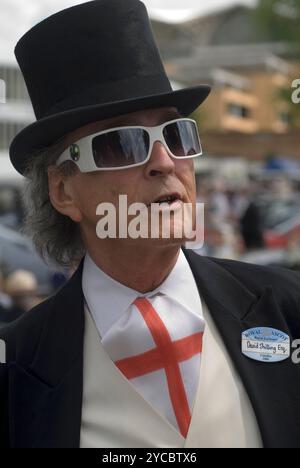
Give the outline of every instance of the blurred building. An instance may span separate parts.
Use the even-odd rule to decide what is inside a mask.
[[[30,123],[34,120],[34,115],[24,81],[21,73],[16,63],[6,60],[0,58],[0,77],[5,83],[5,102],[0,102],[0,224],[16,229],[20,226],[23,217],[21,188],[22,178],[11,164],[8,154],[8,150],[10,143],[13,138],[22,128]]]
[[[260,161],[273,154],[300,160],[300,123],[291,112],[291,105],[286,98],[292,95],[291,83],[300,73],[300,69],[290,57],[290,45],[270,42],[257,25],[257,20],[253,9],[243,6],[236,6],[221,9],[215,13],[178,25],[168,25],[155,21],[153,27],[159,42],[169,76],[184,86],[192,86],[201,82],[210,83],[213,87],[213,92],[210,97],[199,110],[197,114],[201,129],[205,148],[209,153],[219,157],[239,156],[249,160]]]
[[[14,136],[25,126],[32,122],[34,119],[33,111],[22,75],[17,65],[13,63],[2,61],[0,56],[0,78],[5,81],[6,89],[5,103],[0,103],[0,157],[1,165],[0,180],[15,177],[17,177],[17,173],[12,167],[8,157],[8,151],[9,145]]]

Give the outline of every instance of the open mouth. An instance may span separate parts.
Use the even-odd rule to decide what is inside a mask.
[[[179,194],[175,193],[174,194],[166,195],[164,195],[158,198],[154,201],[151,203],[160,204],[158,205],[165,204],[172,205],[172,204],[183,201],[182,200],[182,198]],[[152,204],[150,203],[148,206],[149,206]]]

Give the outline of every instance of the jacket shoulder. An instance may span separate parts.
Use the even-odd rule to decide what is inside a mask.
[[[9,373],[10,363],[17,361],[25,366],[31,363],[36,349],[38,345],[40,336],[47,321],[48,312],[52,299],[50,298],[32,309],[17,320],[6,325],[0,328],[0,340],[2,340],[1,346],[5,351],[5,362],[0,363],[0,399],[1,403],[0,408],[0,448],[6,448],[10,447],[9,434]]]
[[[225,269],[249,290],[256,295],[260,295],[268,288],[272,290],[275,299],[280,309],[282,314],[289,325],[294,329],[297,336],[300,334],[300,272],[298,272],[278,267],[268,267],[231,260],[216,259],[210,258],[221,267]]]
[[[233,260],[215,258],[209,257],[209,259],[224,268],[238,280],[254,292],[260,292],[267,287],[275,288],[275,292],[283,294],[296,294],[300,298],[300,272],[290,270],[286,268],[265,266]]]
[[[7,361],[13,361],[18,360],[23,363],[29,362],[31,357],[34,353],[41,334],[47,321],[54,298],[54,296],[52,296],[22,315],[19,319],[9,323],[0,328],[0,339],[3,340],[6,346],[6,353]],[[22,353],[18,352],[22,349]]]

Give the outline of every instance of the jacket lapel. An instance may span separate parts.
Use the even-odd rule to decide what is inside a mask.
[[[183,249],[194,275],[200,294],[206,302],[207,306],[247,391],[255,413],[265,447],[299,447],[300,420],[296,415],[300,413],[299,387],[300,375],[298,366],[294,365],[291,359],[278,363],[263,363],[251,360],[241,353],[241,336],[243,331],[255,327],[272,327],[292,335],[275,299],[271,287],[267,287],[261,295],[257,296],[248,290],[230,273],[216,262],[206,257],[201,257],[193,252]]]
[[[11,447],[63,447],[68,448],[79,447],[81,418],[82,394],[84,322],[83,305],[83,295],[81,285],[83,261],[75,274],[58,293],[50,299],[42,311],[45,322],[37,348],[32,360],[28,367],[15,362],[10,364],[9,381],[11,409],[10,428]]]

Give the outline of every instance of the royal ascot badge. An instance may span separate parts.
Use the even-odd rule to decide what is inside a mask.
[[[288,335],[278,330],[271,328],[262,327],[260,328],[252,328],[242,333],[242,353],[250,359],[262,362],[271,363],[284,361],[290,357],[290,339]]]

